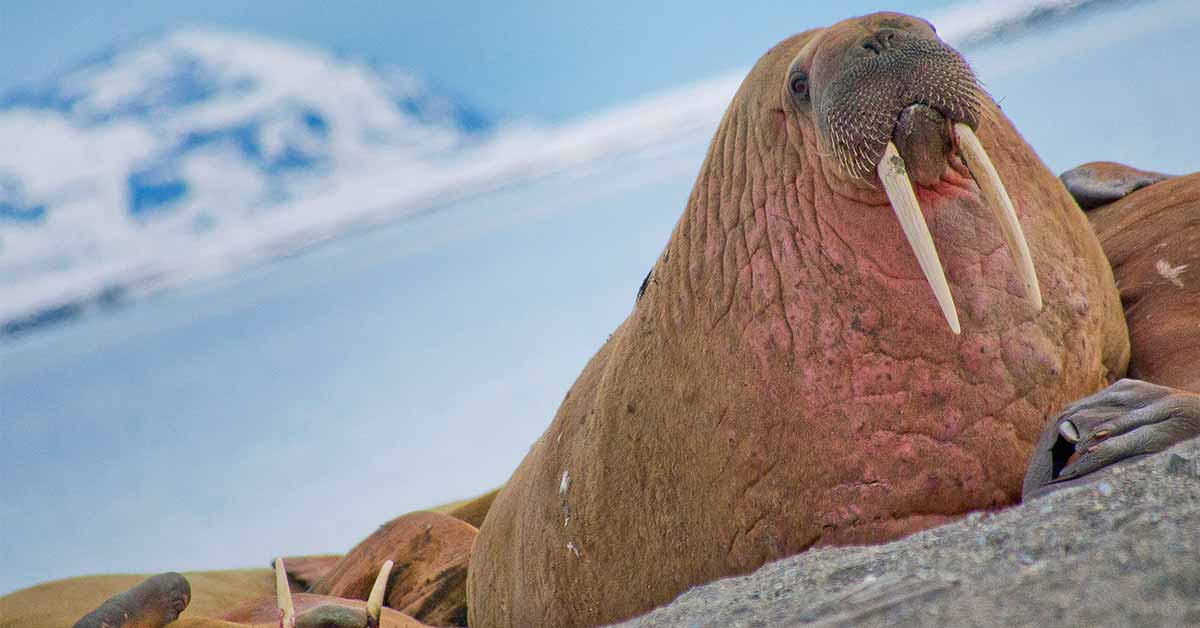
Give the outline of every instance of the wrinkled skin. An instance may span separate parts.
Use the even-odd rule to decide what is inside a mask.
[[[1101,392],[1068,406],[1045,430],[1037,445],[1024,483],[1023,500],[1029,500],[1056,490],[1099,480],[1118,463],[1133,461],[1143,456],[1162,451],[1175,444],[1200,436],[1200,395],[1137,380],[1123,379]]]
[[[1134,351],[1129,364],[1129,376],[1200,393],[1200,335],[1197,331],[1197,317],[1200,311],[1200,173],[1170,179],[1131,193],[1121,200],[1089,212],[1088,217],[1105,250],[1113,270],[1124,307]]]
[[[1170,177],[1108,162],[1081,165],[1061,176],[1082,207],[1095,202],[1087,216],[1102,243],[1120,290],[1133,346],[1128,375],[1167,386],[1127,379],[1069,406],[1047,426],[1037,445],[1023,485],[1023,499],[1030,499],[1051,491],[1101,479],[1106,473],[1096,473],[1200,435],[1200,307],[1200,279],[1187,273],[1200,265],[1200,174]]]
[[[976,123],[966,116],[1006,184],[1032,252],[1046,305],[1039,314],[1026,300],[1011,259],[976,184],[955,157],[932,178],[930,162],[945,151],[912,151],[921,141],[896,141],[920,184],[916,190],[962,319],[962,336],[950,334],[877,179],[839,157],[818,113],[843,110],[828,101],[837,93],[870,94],[870,85],[839,85],[871,51],[862,44],[884,29],[896,29],[898,45],[917,37],[928,50],[937,38],[925,22],[885,13],[798,35],[768,51],[747,77],[721,123],[686,208],[632,313],[584,369],[551,424],[496,499],[475,543],[468,576],[470,623],[477,626],[595,625],[641,614],[693,586],[820,545],[886,541],[976,511],[1017,502],[1033,445],[1054,413],[1124,375],[1129,352],[1127,333],[1110,268],[1080,209],[989,98],[977,90]],[[925,74],[932,61],[913,47],[893,58],[885,47],[878,57],[895,62],[905,81],[884,81],[881,118],[895,121],[911,102],[893,96],[935,90],[903,64],[911,62]],[[811,102],[795,103],[786,80],[796,66],[807,72]],[[929,142],[946,142],[938,127],[917,119],[909,126]],[[880,146],[863,147],[869,164]],[[852,137],[874,137],[869,129],[847,133]]]

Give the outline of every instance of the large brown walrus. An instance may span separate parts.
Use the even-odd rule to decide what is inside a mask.
[[[686,209],[629,316],[586,367],[549,427],[499,494],[466,507],[475,519],[487,511],[470,556],[467,597],[470,626],[591,626],[639,615],[692,586],[819,545],[885,541],[981,509],[999,507],[1082,478],[1095,470],[1200,434],[1200,396],[1127,379],[1133,329],[1132,375],[1186,389],[1199,382],[1194,375],[1200,314],[1187,306],[1200,283],[1186,274],[1200,243],[1200,176],[1150,180],[1124,167],[1097,167],[1061,182],[1049,172],[975,80],[967,64],[922,19],[882,12],[794,36],[769,51],[748,75],[719,127]],[[304,572],[331,592],[361,597],[375,562],[407,547],[426,547],[420,529],[392,522],[337,563],[322,558]],[[350,628],[365,624],[369,615],[348,603],[313,597],[310,602]],[[268,599],[250,604],[252,625],[278,611]],[[1138,304],[1169,314],[1166,326],[1139,319]],[[1139,252],[1165,243],[1166,268]],[[1071,194],[1089,206],[1095,233]],[[196,628],[228,624],[195,618]]]
[[[1112,271],[1082,211],[976,82],[966,62],[921,19],[883,12],[796,35],[772,49],[751,69],[720,124],[684,212],[631,314],[585,368],[552,423],[496,498],[474,546],[467,582],[471,626],[591,626],[636,616],[693,586],[819,545],[886,541],[978,509],[1001,507],[1019,500],[1027,464],[1042,433],[1058,438],[1052,415],[1124,376],[1130,354],[1129,338]],[[1097,461],[1096,437],[1077,434],[1069,444],[1085,447],[1075,462],[1039,448],[1037,487],[1063,480]],[[1140,449],[1136,439],[1112,445],[1111,463]],[[1174,395],[1184,406],[1195,407],[1196,397]]]

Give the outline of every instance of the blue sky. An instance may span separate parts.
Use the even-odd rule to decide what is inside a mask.
[[[525,0],[506,2],[396,2],[349,0],[332,5],[318,2],[207,0],[203,2],[26,0],[0,5],[0,89],[41,79],[117,42],[189,23],[244,30],[303,41],[322,47],[413,68],[467,97],[485,111],[497,115],[557,120],[624,101],[649,91],[709,76],[715,71],[749,66],[768,46],[793,33],[843,17],[877,10],[879,3],[860,0],[841,2],[796,2],[681,0],[654,2],[564,2]],[[939,0],[911,0],[893,4],[913,13],[947,4]]]
[[[44,580],[85,573],[260,566],[276,554],[343,551],[384,521],[407,510],[487,490],[504,480],[545,426],[585,362],[629,311],[639,283],[670,233],[705,151],[709,130],[672,147],[458,203],[420,221],[390,226],[232,277],[139,301],[117,312],[46,330],[0,350],[0,474],[9,492],[0,497],[0,594]],[[563,121],[646,93],[747,65],[778,39],[803,28],[867,10],[866,3],[789,4],[669,2],[650,12],[636,5],[544,3],[458,4],[341,3],[338,10],[279,2],[7,3],[0,11],[0,88],[46,76],[118,40],[179,24],[202,24],[276,35],[418,69],[494,113]],[[1009,44],[972,50],[968,56],[993,94],[1052,170],[1094,159],[1114,159],[1173,172],[1197,171],[1194,85],[1177,80],[1193,55],[1200,10],[1185,0],[1161,0],[1150,10],[1132,9],[1089,18]],[[933,3],[909,2],[899,8],[917,13]]]

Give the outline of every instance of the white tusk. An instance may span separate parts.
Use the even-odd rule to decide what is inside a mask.
[[[894,144],[890,141],[876,170],[907,239],[950,327],[954,334],[961,334],[961,329],[955,306],[939,257],[907,174],[906,167]]]
[[[1025,238],[1012,202],[996,170],[978,138],[968,125],[960,122],[954,125],[957,141],[967,165],[979,186],[985,202],[989,205],[1000,227],[1017,270],[1023,282],[1026,295],[1037,311],[1042,310],[1043,304],[1037,276]]]
[[[387,560],[383,564],[368,597],[366,608],[368,616],[368,626],[375,627],[379,626],[383,602],[390,572],[394,564],[392,560]]]
[[[295,613],[292,599],[284,564],[282,558],[276,558],[275,565],[277,604],[280,612],[279,617],[279,624],[280,628],[294,628],[296,624]]]

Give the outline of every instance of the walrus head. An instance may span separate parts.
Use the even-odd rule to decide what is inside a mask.
[[[1042,301],[1035,269],[1013,205],[987,153],[975,135],[981,113],[981,89],[968,63],[958,52],[941,41],[932,25],[921,19],[894,13],[881,13],[842,22],[811,38],[791,63],[784,79],[783,110],[815,127],[819,149],[835,158],[838,174],[871,187],[876,173],[953,333],[962,329],[937,251],[919,207],[912,183],[933,189],[950,170],[951,176],[974,176],[1003,233],[1033,308],[1041,310]]]

